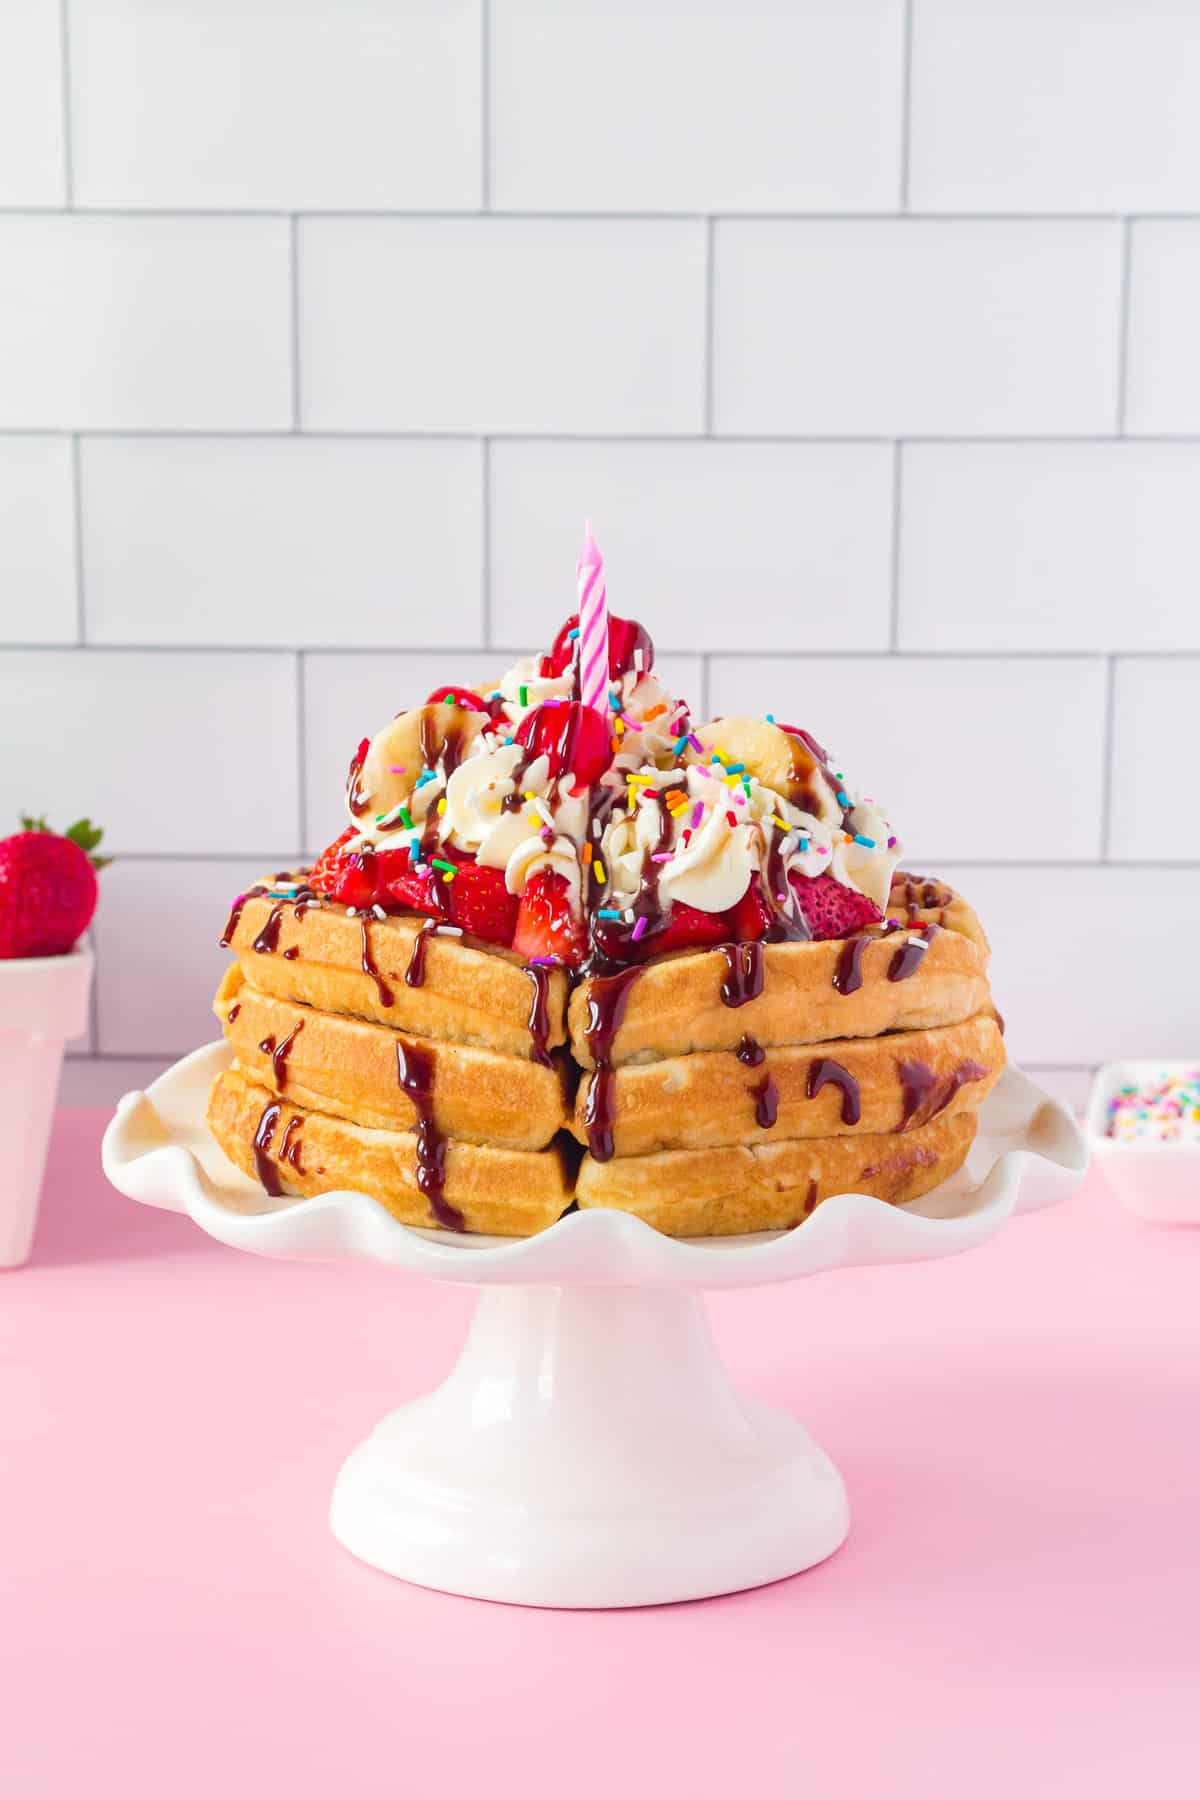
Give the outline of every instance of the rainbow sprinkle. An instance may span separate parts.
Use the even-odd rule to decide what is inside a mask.
[[[639,917],[634,925],[632,933],[632,941],[636,942],[643,936],[647,928],[647,920],[645,916]]]
[[[1122,1142],[1146,1141],[1200,1143],[1200,1067],[1187,1067],[1183,1071],[1143,1085],[1129,1084],[1121,1087],[1109,1100],[1107,1135]]]

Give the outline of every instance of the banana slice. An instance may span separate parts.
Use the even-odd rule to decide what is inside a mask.
[[[372,739],[361,769],[352,768],[347,787],[347,803],[354,818],[361,820],[388,812],[407,800],[424,768],[436,768],[442,759],[447,777],[467,753],[487,722],[485,714],[442,703],[400,713]]]
[[[836,823],[842,815],[836,797],[804,741],[789,734],[773,723],[751,717],[727,717],[694,728],[694,734],[704,747],[703,755],[690,746],[684,753],[686,762],[709,762],[713,750],[719,751],[726,763],[743,764],[747,772],[802,811],[821,822]]]

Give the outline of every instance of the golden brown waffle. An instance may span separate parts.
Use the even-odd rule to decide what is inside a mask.
[[[972,908],[938,883],[922,883],[915,892],[946,896],[946,905],[905,907],[905,877],[893,888],[892,905],[913,927],[885,936],[874,930],[849,940],[733,946],[667,956],[648,964],[628,986],[623,1013],[613,1038],[610,1059],[614,1066],[635,1059],[678,1056],[700,1051],[735,1050],[742,1035],[749,1032],[762,1046],[815,1043],[953,1023],[990,1009],[987,942]],[[571,994],[568,1011],[572,1055],[583,1068],[594,1066],[587,1028],[592,1004],[601,987],[595,980],[583,980]],[[926,948],[911,954],[912,973],[897,980],[891,973],[907,943],[931,930]],[[739,993],[759,985],[761,992],[736,1004]]]
[[[916,1199],[955,1172],[965,1159],[976,1130],[976,1114],[969,1110],[941,1117],[904,1135],[833,1136],[694,1150],[671,1150],[643,1156],[619,1157],[603,1164],[585,1156],[575,1186],[579,1207],[610,1207],[631,1213],[671,1236],[733,1235],[795,1226],[829,1195],[851,1192],[870,1194],[895,1205]]]
[[[572,1202],[630,1210],[671,1235],[727,1234],[791,1226],[831,1193],[859,1190],[899,1204],[925,1193],[961,1165],[975,1130],[976,1111],[1004,1066],[1004,1049],[987,982],[988,943],[970,906],[940,882],[898,874],[888,915],[902,926],[842,941],[734,946],[666,956],[615,980],[581,980],[568,1000],[568,976],[560,969],[531,970],[517,955],[432,929],[417,915],[357,918],[340,905],[251,894],[229,933],[235,958],[214,1003],[239,1060],[214,1086],[209,1122],[238,1167],[298,1195],[345,1187],[374,1194],[403,1222],[518,1235],[545,1228]],[[592,1097],[606,1116],[575,1179],[579,1151],[562,1126],[585,1142]],[[402,1053],[422,1072],[419,1088],[401,1086]],[[587,1030],[605,1010],[612,1028],[608,1045]]]
[[[377,1198],[401,1223],[425,1227],[434,1223],[428,1197],[419,1189],[416,1133],[372,1129],[298,1106],[253,1081],[235,1065],[216,1079],[209,1100],[207,1122],[222,1150],[243,1173],[285,1194],[311,1196],[342,1188]],[[444,1205],[468,1231],[508,1236],[531,1235],[555,1221],[571,1203],[573,1191],[571,1162],[559,1141],[547,1150],[525,1151],[447,1140],[444,1145]]]
[[[535,1003],[540,995],[545,1018],[544,1045],[549,1051],[564,1043],[567,976],[562,969],[530,970],[519,955],[426,927],[429,922],[415,914],[390,915],[383,919],[350,916],[346,908],[330,904],[315,905],[250,894],[226,937],[249,983],[258,990],[329,1012],[356,1016],[445,1041],[482,1045],[510,1056],[533,1057],[539,1036],[529,1028]],[[410,980],[418,937],[422,940],[416,952],[420,984]]]
[[[1004,1042],[993,1016],[981,1013],[962,1023],[871,1038],[838,1040],[809,1046],[775,1046],[767,1051],[747,1036],[739,1052],[716,1051],[620,1065],[611,1076],[614,1151],[617,1157],[638,1156],[665,1149],[689,1149],[828,1136],[909,1132],[938,1115],[980,1106],[1005,1064]],[[586,1145],[585,1115],[595,1072],[587,1072],[579,1082],[570,1129]]]
[[[405,1057],[415,1046],[431,1063],[432,1118],[443,1136],[521,1150],[543,1149],[567,1120],[569,1073],[561,1051],[548,1066],[471,1045],[446,1043],[399,1033],[389,1026],[322,1011],[257,991],[246,983],[240,964],[228,968],[213,1007],[247,1077],[299,1104],[373,1128],[413,1130],[418,1122],[418,1109],[399,1083]]]

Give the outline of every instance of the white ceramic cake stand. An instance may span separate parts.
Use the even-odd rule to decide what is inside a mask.
[[[830,1555],[848,1534],[849,1504],[837,1469],[795,1420],[739,1395],[723,1369],[709,1333],[698,1290],[781,1282],[840,1266],[929,1259],[972,1248],[994,1234],[1013,1213],[1049,1204],[1073,1190],[1086,1170],[1086,1147],[1072,1116],[1015,1069],[1008,1069],[982,1109],[980,1132],[965,1170],[906,1209],[853,1193],[828,1200],[793,1231],[679,1242],[616,1210],[574,1212],[533,1239],[507,1240],[406,1228],[365,1195],[337,1191],[311,1200],[271,1199],[230,1165],[202,1123],[208,1088],[231,1054],[224,1042],[208,1045],[120,1103],[102,1144],[104,1171],[118,1189],[136,1200],[185,1212],[208,1234],[233,1247],[279,1258],[363,1259],[482,1289],[461,1359],[441,1387],[391,1413],[352,1453],[335,1483],[330,1524],[340,1543],[371,1565],[426,1586],[486,1599],[564,1607],[616,1607],[688,1599],[752,1587],[805,1569]]]

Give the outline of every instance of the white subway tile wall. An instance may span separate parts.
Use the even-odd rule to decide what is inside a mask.
[[[613,609],[647,620],[670,678],[702,709],[794,711],[891,807],[915,865],[939,868],[977,900],[996,947],[996,983],[1013,1050],[1073,1101],[1103,1056],[1200,1053],[1196,981],[1163,944],[1198,918],[1200,861],[1188,839],[1186,797],[1200,754],[1200,109],[1200,8],[1158,0],[856,0],[841,6],[709,0],[614,8],[603,0],[311,0],[301,9],[243,0],[179,9],[144,0],[17,0],[0,10],[0,821],[28,808],[100,818],[120,859],[104,876],[95,1018],[70,1067],[68,1098],[106,1100],[207,1034],[225,904],[251,875],[317,849],[338,826],[343,770],[359,735],[441,681],[488,677],[570,611],[579,526],[590,515],[607,553]]]

